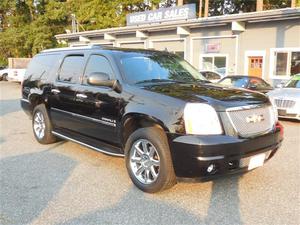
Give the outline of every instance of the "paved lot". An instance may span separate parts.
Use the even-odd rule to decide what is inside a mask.
[[[233,176],[205,183],[179,183],[173,188],[162,193],[152,195],[143,193],[133,186],[126,172],[123,159],[106,156],[71,142],[62,142],[46,146],[38,144],[34,139],[31,129],[31,122],[19,107],[20,85],[14,83],[0,82],[0,129],[0,224],[164,224],[300,224],[300,123],[283,121],[285,129],[285,141],[279,153],[265,166],[243,176]]]

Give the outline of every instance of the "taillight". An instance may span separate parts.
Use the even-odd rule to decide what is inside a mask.
[[[284,135],[284,128],[281,123],[277,122],[276,125],[276,130],[279,130],[280,131],[280,135],[282,139]]]

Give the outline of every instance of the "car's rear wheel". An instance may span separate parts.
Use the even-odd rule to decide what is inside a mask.
[[[33,118],[32,122],[33,130],[34,135],[37,141],[42,144],[48,144],[53,143],[57,141],[56,137],[52,134],[52,127],[47,110],[44,104],[40,104],[35,107],[33,113]]]
[[[8,74],[3,74],[2,76],[2,80],[5,81],[9,80],[7,78]]]
[[[166,136],[164,132],[160,129],[153,127],[149,127],[147,128],[141,128],[132,133],[128,139],[125,147],[126,165],[129,175],[131,179],[136,186],[143,191],[151,193],[157,192],[172,187],[176,182],[176,178],[174,172],[171,156]]]

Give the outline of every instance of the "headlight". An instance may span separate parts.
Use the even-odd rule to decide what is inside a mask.
[[[187,134],[208,135],[222,134],[223,132],[219,119],[219,118],[214,108],[207,104],[201,103],[187,103],[184,110],[184,115],[185,129]]]

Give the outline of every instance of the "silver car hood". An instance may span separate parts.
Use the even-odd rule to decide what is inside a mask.
[[[295,98],[300,100],[300,89],[298,88],[279,88],[281,89],[276,89],[267,93],[268,96],[272,98],[276,98],[287,99],[291,98],[295,99]]]

